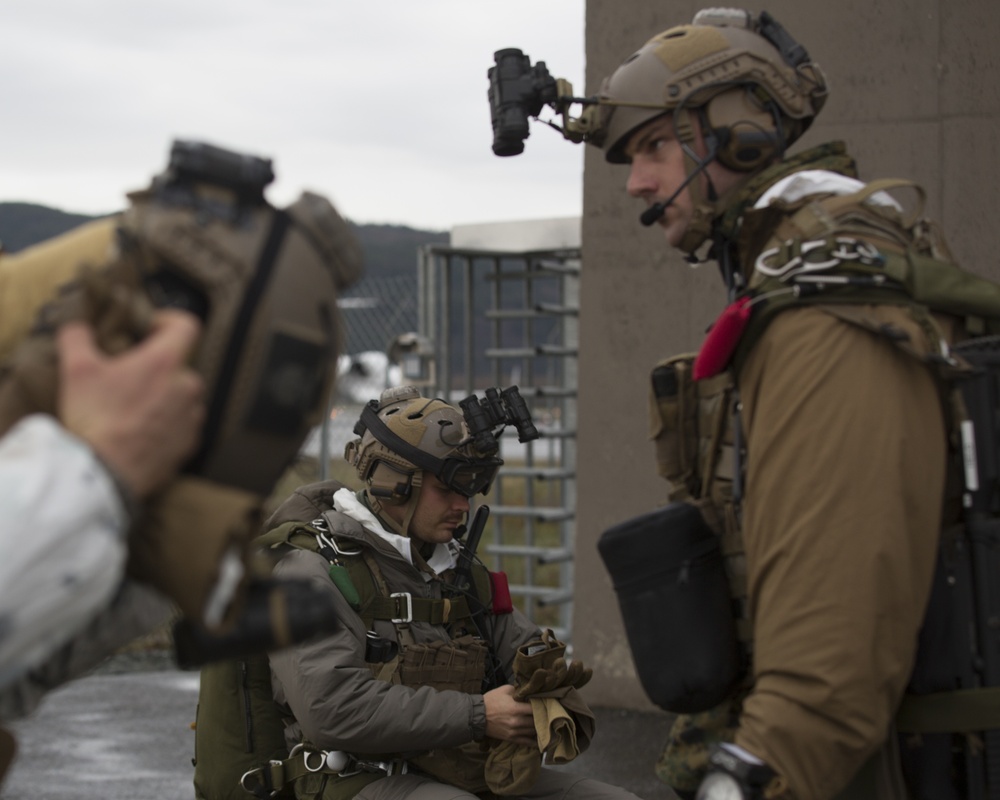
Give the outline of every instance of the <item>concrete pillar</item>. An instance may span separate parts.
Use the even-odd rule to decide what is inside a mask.
[[[928,212],[942,224],[957,259],[970,270],[999,279],[1000,143],[1000,15],[995,0],[904,0],[895,3],[882,0],[772,0],[766,7],[825,69],[832,93],[814,127],[792,151],[837,138],[846,139],[864,178],[899,177],[916,180],[928,190]],[[596,540],[606,527],[665,503],[665,484],[655,475],[646,414],[649,369],[663,357],[697,349],[706,329],[725,304],[725,293],[714,264],[693,270],[665,245],[660,231],[643,229],[637,219],[644,206],[624,194],[626,167],[606,165],[600,152],[589,146],[585,164],[579,423],[578,510],[574,641],[577,655],[597,669],[587,696],[600,705],[642,708],[650,706],[637,682],[610,581],[596,553]],[[587,0],[586,93],[595,93],[603,77],[659,30],[689,21],[700,5],[690,2],[654,0]]]

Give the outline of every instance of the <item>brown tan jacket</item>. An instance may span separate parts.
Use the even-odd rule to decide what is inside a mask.
[[[885,741],[912,668],[920,625],[928,598],[940,526],[946,459],[946,434],[939,391],[927,368],[883,338],[816,307],[784,311],[770,324],[745,363],[739,382],[747,454],[743,528],[754,635],[754,688],[745,702],[735,742],[768,762],[787,781],[787,798],[833,798]],[[905,308],[881,306],[864,309],[874,322],[888,322],[907,332],[917,346],[935,348]],[[882,782],[879,797],[898,797],[900,790]]]
[[[15,254],[0,255],[0,355],[8,354],[27,333],[35,319],[38,309],[55,295],[60,286],[76,277],[81,267],[85,265],[96,267],[107,263],[114,237],[116,218],[104,218],[80,226],[62,235],[33,246]]]

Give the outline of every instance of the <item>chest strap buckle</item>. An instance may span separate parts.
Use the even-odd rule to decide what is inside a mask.
[[[398,599],[403,598],[405,602],[401,616],[390,619],[393,624],[411,623],[413,619],[413,608],[412,595],[407,592],[399,592],[390,594],[390,599],[397,600],[397,610],[400,606]]]

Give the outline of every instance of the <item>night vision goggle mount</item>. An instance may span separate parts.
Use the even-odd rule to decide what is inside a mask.
[[[378,416],[379,401],[373,399],[364,408],[353,432],[362,438],[367,431],[381,444],[419,469],[430,472],[450,488],[468,497],[487,492],[502,461],[497,455],[499,448],[498,437],[506,425],[513,425],[517,430],[520,443],[540,438],[524,400],[516,386],[504,390],[488,389],[484,400],[472,395],[459,402],[470,436],[456,445],[456,449],[470,444],[475,456],[455,455],[439,458],[402,439]]]
[[[576,143],[586,142],[600,146],[604,138],[604,116],[601,106],[625,106],[658,108],[659,104],[622,103],[603,96],[575,97],[571,83],[563,78],[553,78],[542,60],[532,65],[529,57],[517,48],[506,48],[494,52],[494,66],[488,69],[489,87],[488,93],[494,137],[492,149],[497,156],[513,156],[524,152],[524,140],[529,136],[529,116],[560,132],[566,140]],[[772,45],[786,64],[795,70],[810,62],[808,53],[768,12],[762,11],[758,16],[738,8],[712,8],[701,10],[692,21],[694,25],[731,26],[752,30]],[[562,117],[562,125],[538,117],[546,104]],[[583,107],[578,117],[571,116],[571,107],[577,103]],[[664,104],[665,113],[670,108]]]
[[[529,409],[517,386],[497,391],[496,387],[486,389],[484,398],[480,399],[474,394],[459,402],[475,449],[485,455],[494,455],[499,449],[498,434],[508,425],[514,426],[517,431],[519,442],[523,443],[537,439],[540,435],[533,422]]]
[[[537,118],[546,104],[562,117],[562,125],[547,120],[540,120],[561,133],[567,139],[576,143],[586,141],[589,135],[599,127],[598,97],[582,98],[574,96],[572,84],[563,78],[553,78],[543,61],[531,64],[530,58],[519,49],[509,48],[494,52],[495,65],[488,70],[490,85],[488,94],[494,137],[492,149],[497,156],[514,156],[524,151],[524,140],[529,136],[529,117]],[[570,112],[574,103],[585,106],[579,117],[573,117]]]
[[[152,181],[151,193],[162,206],[192,210],[201,224],[216,219],[230,225],[239,225],[251,210],[268,207],[263,191],[275,178],[272,160],[228,150],[205,142],[190,140],[175,140],[171,147],[167,168]],[[182,279],[173,271],[160,271],[144,277],[143,283],[156,306],[185,309],[205,321],[209,313],[209,300],[202,289]]]
[[[204,214],[222,218],[231,223],[237,222],[242,211],[249,207],[266,205],[264,190],[275,178],[272,160],[228,150],[208,143],[190,140],[175,140],[172,144],[167,169],[153,180],[153,191],[162,202],[196,208]],[[197,193],[194,188],[200,185],[211,185],[227,190],[233,194],[226,202],[213,201],[210,195]]]

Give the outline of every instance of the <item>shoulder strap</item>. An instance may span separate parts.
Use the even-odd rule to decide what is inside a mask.
[[[299,521],[289,521],[278,526],[261,535],[254,540],[254,544],[263,549],[277,549],[283,547],[319,552],[320,547],[317,538],[319,531],[307,523]]]

